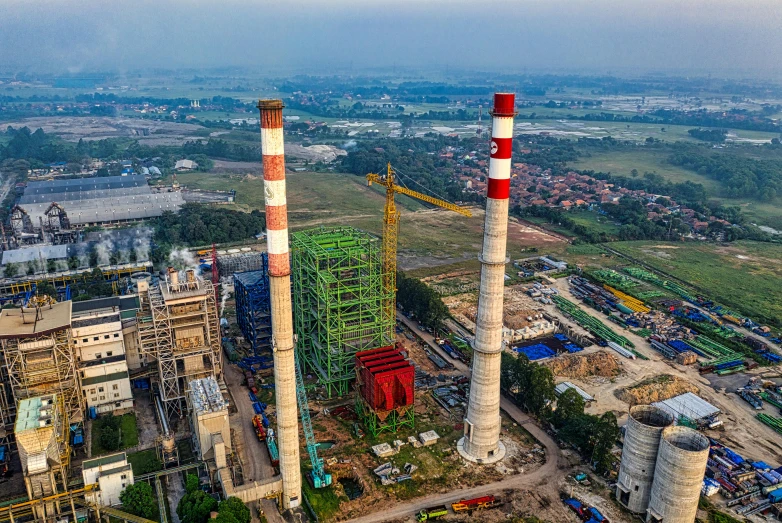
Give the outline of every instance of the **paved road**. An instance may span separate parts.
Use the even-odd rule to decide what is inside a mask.
[[[505,489],[514,489],[529,488],[546,484],[556,484],[557,480],[560,451],[553,439],[536,425],[531,420],[504,396],[501,400],[501,408],[516,422],[520,424],[545,446],[546,452],[546,463],[530,474],[515,475],[496,482],[481,486],[454,490],[444,494],[434,494],[408,502],[392,504],[380,514],[373,514],[350,520],[353,523],[379,523],[412,515],[426,507],[442,504],[448,505],[461,499],[467,499],[501,492]],[[455,368],[470,376],[470,370],[466,364],[451,358],[437,345],[431,335],[419,329],[416,323],[400,314],[396,317],[425,341],[430,347],[442,357],[454,364]]]

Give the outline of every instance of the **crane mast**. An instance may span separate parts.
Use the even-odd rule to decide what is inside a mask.
[[[375,173],[365,175],[369,185],[376,183],[386,188],[386,195],[384,211],[384,222],[382,243],[383,255],[383,287],[387,295],[392,296],[383,304],[384,312],[387,318],[394,318],[395,305],[396,301],[397,257],[398,238],[400,214],[395,203],[395,194],[399,193],[461,214],[470,218],[472,214],[469,209],[454,204],[407,188],[396,184],[395,179],[396,173],[389,162],[386,173],[382,175]]]

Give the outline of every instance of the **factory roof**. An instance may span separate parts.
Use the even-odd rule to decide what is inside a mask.
[[[51,419],[51,409],[55,404],[55,395],[48,395],[50,396],[35,397],[24,399],[19,402],[14,430],[17,433],[28,430],[40,428],[42,420],[48,426],[52,422],[46,423],[46,421]]]
[[[126,460],[126,452],[119,452],[121,453],[112,454],[93,459],[83,461],[82,465],[83,469],[94,468],[109,464],[122,462]]]
[[[69,328],[71,324],[71,300],[40,308],[6,309],[0,311],[0,339],[36,337]]]
[[[72,328],[76,329],[77,328],[88,327],[103,324],[121,321],[119,313],[115,314],[108,314],[95,316],[91,315],[84,318],[74,317],[72,321]]]
[[[227,403],[224,399],[216,380],[212,377],[208,377],[190,381],[190,396],[194,411],[198,414],[212,412],[217,412],[227,408]]]
[[[139,308],[138,298],[134,295],[130,296],[110,297],[82,301],[73,303],[73,313],[79,313],[96,310],[114,308],[118,307],[120,311],[133,311]]]
[[[142,186],[147,185],[145,176],[141,175],[128,175],[126,176],[92,177],[85,178],[63,179],[29,182],[25,190],[25,197],[29,194],[43,194],[61,192],[76,192],[89,190],[122,188]]]
[[[584,390],[570,382],[566,381],[556,385],[555,390],[556,395],[558,396],[565,392],[565,391],[569,389],[573,389],[583,398],[585,402],[589,402],[594,401],[594,397],[585,392]]]
[[[99,477],[103,477],[131,470],[131,464],[125,464],[108,470],[104,470],[99,473]]]
[[[660,408],[671,414],[677,420],[683,416],[691,420],[696,421],[711,417],[720,413],[719,409],[693,393],[688,392],[664,401],[653,403],[652,405]]]
[[[68,247],[65,243],[60,245],[37,245],[4,251],[2,255],[2,266],[11,263],[25,263],[33,261],[55,259],[64,259],[68,257]]]
[[[149,218],[162,215],[166,211],[177,212],[184,202],[180,191],[168,193],[153,193],[128,196],[110,194],[105,197],[85,200],[66,200],[58,201],[59,205],[65,210],[72,225],[111,221],[120,221]],[[47,221],[45,213],[52,201],[47,200],[41,203],[33,203],[20,205],[29,215],[34,226],[37,227],[41,220]]]
[[[82,386],[88,386],[126,378],[128,377],[128,372],[126,371],[117,372],[108,374],[85,378],[82,379]]]
[[[249,271],[238,273],[234,273],[234,279],[238,281],[246,286],[252,286],[264,283],[268,281],[267,272],[262,270],[255,271]]]
[[[32,194],[23,196],[19,202],[22,206],[39,203],[49,204],[52,202],[75,201],[91,200],[101,198],[142,195],[151,193],[149,186],[139,186],[137,187],[109,188],[105,188],[89,190],[84,190],[76,192],[71,191],[55,192],[51,192],[43,194]]]

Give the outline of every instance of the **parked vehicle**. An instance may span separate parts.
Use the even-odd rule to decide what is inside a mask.
[[[416,521],[423,522],[438,519],[448,514],[447,506],[443,505],[438,505],[440,506],[431,507],[421,510],[416,516]]]
[[[469,499],[463,499],[451,505],[453,511],[455,512],[476,510],[494,507],[500,503],[499,499],[492,495]]]

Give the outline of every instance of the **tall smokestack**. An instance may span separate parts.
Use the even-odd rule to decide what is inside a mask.
[[[505,453],[505,447],[500,441],[500,367],[502,347],[503,303],[508,215],[513,126],[515,111],[515,95],[511,93],[495,93],[494,101],[490,160],[483,245],[481,257],[481,276],[472,367],[472,373],[468,407],[464,428],[464,436],[457,445],[461,455],[470,461],[488,463],[501,460]]]
[[[277,431],[283,487],[282,503],[285,509],[299,506],[301,497],[301,483],[298,430],[298,416],[296,388],[289,252],[283,131],[282,100],[260,100],[257,106],[260,111],[261,143],[263,158],[264,186],[271,307],[272,333],[274,345],[274,366],[276,399]]]

